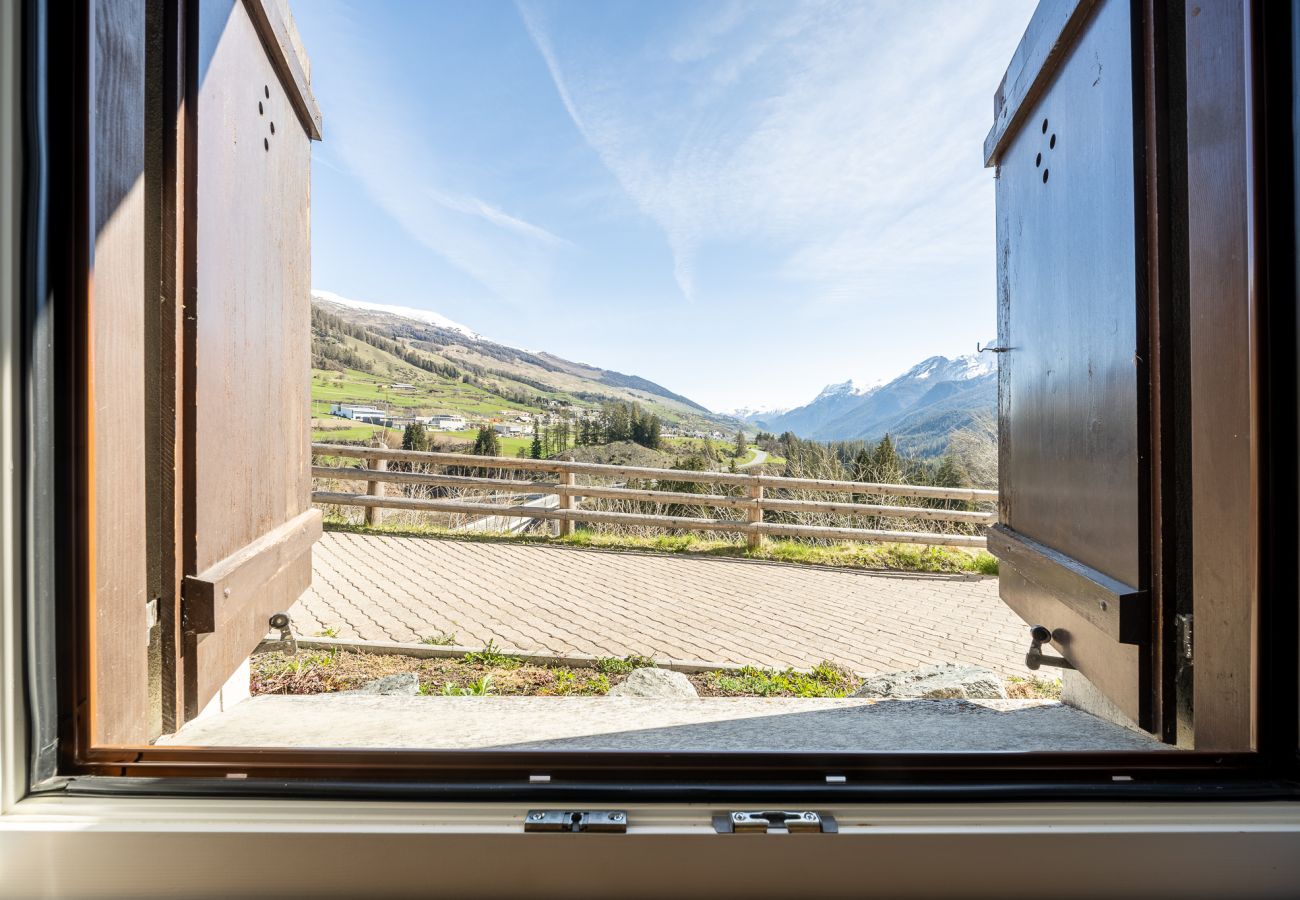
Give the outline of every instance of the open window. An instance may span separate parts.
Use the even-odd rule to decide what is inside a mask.
[[[690,780],[763,788],[798,779],[876,790],[885,776],[945,785],[1050,779],[1110,785],[1117,772],[1185,786],[1230,763],[1231,778],[1279,777],[1295,764],[1295,576],[1283,564],[1296,528],[1281,515],[1295,495],[1294,427],[1294,281],[1260,245],[1294,238],[1291,180],[1290,94],[1259,78],[1260,66],[1292,78],[1292,50],[1276,48],[1262,19],[1288,12],[1218,8],[1123,0],[1045,4],[1035,13],[999,88],[985,154],[997,192],[998,343],[999,510],[986,542],[1000,563],[998,594],[1019,618],[1025,665],[1061,672],[1073,703],[1115,727],[1120,753],[929,753],[741,746],[647,753],[534,747],[527,742],[459,751],[413,748],[190,746],[154,742],[241,699],[249,656],[266,642],[310,585],[324,504],[474,512],[466,503],[385,498],[385,484],[465,485],[523,493],[477,459],[359,446],[329,464],[313,466],[311,436],[310,161],[321,128],[304,51],[286,6],[274,0],[207,0],[157,6],[86,0],[68,54],[77,78],[51,96],[79,114],[60,123],[74,139],[46,152],[80,179],[57,189],[52,231],[59,307],[55,352],[68,348],[70,393],[48,398],[64,484],[49,500],[76,532],[58,551],[61,572],[31,610],[66,669],[60,683],[62,775],[231,775],[526,784],[530,778],[613,783],[628,780],[664,793]],[[884,514],[842,484],[836,503],[763,493],[807,487],[800,479],[681,471],[680,482],[723,485],[694,495],[731,515],[670,522],[680,529],[727,528],[756,544],[768,535],[811,535],[808,526],[764,513]],[[559,475],[555,483],[517,480],[558,500],[532,514],[540,520],[613,522],[638,515],[576,508],[580,496],[667,504],[664,472],[655,484],[573,482],[602,468],[518,459],[497,468]],[[939,505],[990,499],[976,490],[932,488],[908,514],[982,529],[992,514]],[[352,494],[313,492],[313,478],[342,474],[357,486]],[[402,561],[386,556],[376,567],[404,572]],[[977,542],[985,536],[953,533],[947,543]],[[386,465],[426,461],[433,472]],[[653,467],[624,469],[645,480]]]

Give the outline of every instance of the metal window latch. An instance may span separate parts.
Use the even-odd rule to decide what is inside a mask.
[[[287,613],[282,612],[271,615],[268,623],[271,630],[278,630],[280,634],[280,641],[289,645],[289,655],[295,655],[298,651],[298,644],[293,629],[293,624]]]
[[[1031,627],[1031,645],[1025,657],[1025,664],[1031,670],[1037,670],[1043,666],[1049,666],[1067,669],[1074,669],[1075,667],[1072,663],[1061,657],[1045,655],[1042,651],[1043,644],[1050,642],[1053,638],[1053,632],[1045,626],[1037,625]]]
[[[617,810],[585,811],[541,810],[530,810],[526,815],[524,821],[524,832],[612,833],[625,833],[627,829],[627,815],[625,811]]]
[[[977,342],[977,352],[981,353],[985,352],[1002,353],[1009,352],[1012,348],[1009,347],[989,345],[989,346],[980,347],[979,342]]]
[[[713,816],[713,825],[718,834],[735,833],[838,833],[838,825],[834,817],[810,811],[758,811],[748,812],[739,811]]]

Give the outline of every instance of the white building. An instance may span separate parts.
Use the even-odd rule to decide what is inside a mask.
[[[510,436],[516,436],[524,433],[524,429],[521,425],[512,423],[501,423],[493,426],[494,431],[499,435]]]
[[[464,418],[456,415],[432,415],[426,420],[426,424],[430,429],[442,431],[461,431],[467,429],[467,423]]]
[[[388,413],[376,407],[337,404],[332,407],[331,414],[357,421],[372,423],[381,422],[389,417]]]

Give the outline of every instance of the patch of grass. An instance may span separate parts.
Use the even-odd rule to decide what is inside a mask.
[[[494,665],[458,657],[424,659],[397,655],[376,655],[347,651],[303,651],[293,656],[275,652],[254,655],[252,662],[252,694],[317,694],[356,689],[375,679],[404,672],[417,675],[422,695],[461,696],[603,696],[637,668],[653,663],[645,657],[606,658],[589,667],[533,665],[496,652],[495,661],[506,660],[506,665]],[[834,698],[848,696],[862,683],[859,677],[843,666],[826,660],[807,672],[749,667],[735,671],[692,674],[688,676],[702,697],[752,696],[806,698]],[[1009,677],[1005,682],[1011,699],[1060,700],[1061,682],[1055,679]]]
[[[251,687],[253,693],[310,693],[347,689],[340,686],[335,669],[340,660],[340,653],[336,650],[305,650],[293,655],[275,653],[256,656],[251,671]]]
[[[502,652],[500,647],[490,638],[481,651],[473,651],[466,653],[463,658],[465,663],[508,669],[518,668],[523,665],[523,661],[516,657]]]
[[[853,568],[901,570],[934,573],[956,573],[980,571],[974,554],[959,548],[905,544],[881,544],[843,543],[827,545],[805,543],[794,541],[771,541],[749,555],[754,558],[767,559],[781,562]]]
[[[603,696],[609,692],[611,684],[607,675],[603,673],[593,673],[589,670],[567,669],[559,669],[554,672],[554,681],[550,686],[539,688],[539,695],[570,696]]]
[[[420,638],[419,643],[426,645],[439,646],[446,646],[455,645],[457,636],[455,632],[438,632],[438,633]]]
[[[1060,701],[1062,686],[1060,679],[1044,679],[1036,676],[1029,678],[1011,676],[1006,679],[1008,697],[1012,699],[1047,699]]]
[[[597,660],[595,666],[598,671],[605,674],[613,674],[624,675],[629,674],[637,668],[655,668],[656,662],[651,658],[634,654],[621,659],[614,657],[602,658]]]
[[[735,673],[725,672],[708,673],[704,678],[708,696],[844,697],[856,689],[860,681],[851,671],[837,664],[824,661],[807,674],[789,668],[783,671],[753,667],[746,667]]]
[[[973,551],[962,548],[908,544],[846,542],[826,545],[774,539],[766,541],[758,550],[750,551],[743,540],[714,539],[694,534],[643,536],[615,534],[579,529],[567,537],[554,537],[546,534],[458,533],[444,527],[402,524],[369,526],[328,518],[325,526],[330,530],[364,534],[389,534],[451,539],[470,542],[511,542],[628,551],[636,551],[754,559],[786,563],[874,570],[890,570],[935,573],[996,575],[997,559],[983,550]]]
[[[335,638],[339,636],[338,628],[330,627],[315,633],[314,637]]]
[[[440,693],[444,696],[485,696],[492,693],[492,675],[488,672],[467,686],[462,686],[451,683],[445,683]]]
[[[312,428],[312,441],[323,443],[366,443],[378,434],[382,435],[385,430],[381,426],[359,425],[350,427],[334,428],[326,427]]]

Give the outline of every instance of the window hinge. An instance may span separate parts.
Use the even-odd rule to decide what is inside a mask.
[[[617,810],[585,811],[541,810],[531,810],[525,815],[524,832],[616,833],[625,833],[627,829],[627,815],[625,811]]]
[[[758,811],[748,812],[739,811],[712,816],[715,830],[719,834],[736,833],[838,833],[838,825],[834,817],[810,811]]]

